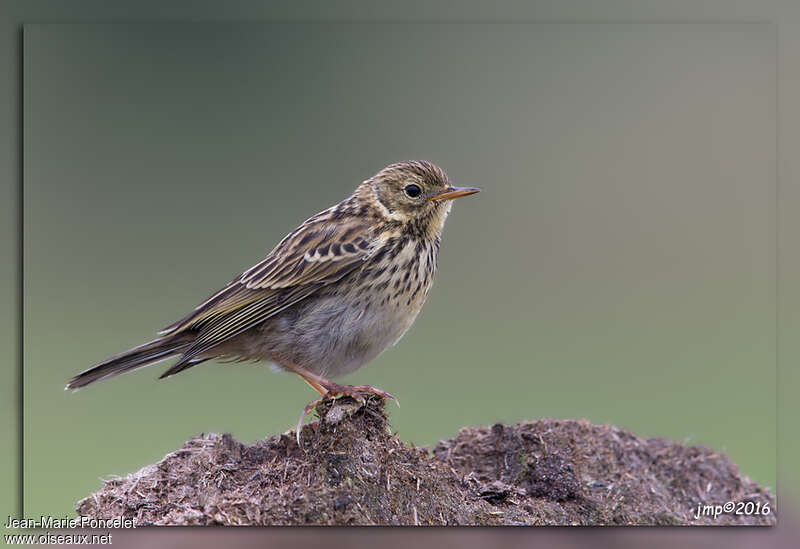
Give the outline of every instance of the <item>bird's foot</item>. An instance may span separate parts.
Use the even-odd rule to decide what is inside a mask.
[[[324,398],[333,398],[343,396],[348,396],[363,405],[366,401],[361,394],[363,393],[375,395],[385,400],[394,400],[399,407],[399,402],[396,397],[380,389],[366,385],[355,386],[345,385],[341,385],[331,382],[322,386],[328,391]]]
[[[393,399],[399,408],[400,404],[396,397],[380,389],[370,386],[364,385],[358,386],[342,385],[326,380],[322,386],[327,392],[320,397],[307,404],[304,409],[297,424],[296,437],[298,445],[300,445],[300,435],[303,420],[317,405],[326,400],[331,400],[339,397],[346,396],[351,398],[363,406],[366,402],[362,394],[373,394],[385,400]]]

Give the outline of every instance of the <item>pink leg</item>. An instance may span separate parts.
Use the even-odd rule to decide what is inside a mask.
[[[374,387],[365,385],[359,386],[340,385],[329,380],[302,367],[294,365],[283,365],[288,369],[294,372],[313,388],[319,392],[322,396],[306,405],[298,422],[296,434],[298,445],[300,444],[300,432],[303,420],[308,413],[317,405],[321,402],[327,399],[332,399],[338,396],[348,396],[352,398],[363,405],[366,400],[358,393],[367,393],[376,395],[384,399],[393,399],[399,406],[399,402],[395,397],[388,393]]]

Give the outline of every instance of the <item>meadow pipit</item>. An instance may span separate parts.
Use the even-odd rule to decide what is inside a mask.
[[[105,360],[71,379],[66,388],[73,389],[178,355],[180,359],[159,377],[163,379],[210,359],[266,360],[297,374],[326,399],[345,394],[361,401],[358,392],[370,392],[389,399],[394,397],[371,386],[343,386],[326,379],[354,371],[400,339],[414,321],[424,303],[433,280],[442,231],[453,199],[475,193],[479,189],[452,187],[444,171],[425,160],[391,164],[357,187],[350,197],[308,219],[288,235],[261,262],[253,266],[195,308],[190,314],[161,331],[156,339]],[[317,400],[305,407],[304,416]]]

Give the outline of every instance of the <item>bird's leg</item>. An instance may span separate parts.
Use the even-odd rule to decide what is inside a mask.
[[[315,380],[309,379],[300,374],[298,374],[306,383],[318,392],[323,396],[327,394],[327,390],[323,387],[317,382]]]
[[[323,398],[318,400],[322,400],[339,396],[348,396],[359,402],[364,403],[364,399],[358,393],[368,393],[376,395],[384,399],[391,399],[397,401],[394,396],[380,389],[370,386],[364,385],[358,386],[340,385],[302,367],[294,365],[287,365],[286,367],[297,374],[307,383],[321,394]]]
[[[286,367],[301,377],[304,381],[321,394],[321,396],[306,405],[299,419],[296,433],[298,445],[300,444],[300,432],[303,420],[308,413],[312,410],[320,403],[328,399],[332,399],[338,396],[347,396],[352,398],[363,405],[366,400],[358,393],[368,393],[376,395],[384,399],[393,399],[399,407],[399,401],[392,395],[384,391],[374,387],[365,385],[357,386],[341,385],[333,382],[300,366],[287,364]]]

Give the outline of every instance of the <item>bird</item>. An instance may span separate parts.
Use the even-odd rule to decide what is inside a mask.
[[[452,186],[445,172],[430,161],[418,160],[390,164],[357,186],[352,195],[306,220],[281,240],[263,260],[252,266],[193,309],[189,314],[160,331],[157,338],[109,358],[72,377],[65,389],[74,389],[177,356],[178,360],[158,378],[164,379],[209,360],[269,361],[280,370],[294,372],[321,395],[305,407],[298,426],[298,437],[303,418],[320,401],[346,395],[363,403],[360,393],[371,393],[383,399],[393,399],[393,395],[371,386],[341,385],[330,380],[359,369],[402,338],[419,314],[433,282],[444,225],[454,199],[480,192],[478,188]]]

